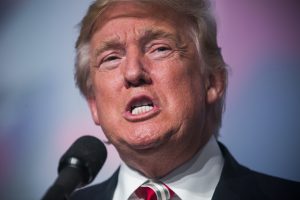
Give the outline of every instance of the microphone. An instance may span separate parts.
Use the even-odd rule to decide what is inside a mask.
[[[59,162],[58,171],[58,176],[54,183],[48,190],[42,200],[66,200],[75,189],[82,187],[92,182],[102,167],[105,161],[107,156],[107,152],[104,144],[100,140],[95,137],[91,136],[82,136],[74,142],[61,158]]]

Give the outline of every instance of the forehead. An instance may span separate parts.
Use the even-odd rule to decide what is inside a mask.
[[[118,19],[134,19],[141,22],[151,21],[153,28],[157,28],[154,26],[162,26],[164,25],[170,27],[176,27],[179,23],[186,24],[187,20],[180,14],[172,9],[158,4],[132,1],[121,1],[119,2],[114,2],[108,5],[108,6],[101,14],[97,19],[95,23],[93,28],[92,35],[96,32],[104,28],[106,24],[110,23]],[[127,23],[122,25],[126,27]]]

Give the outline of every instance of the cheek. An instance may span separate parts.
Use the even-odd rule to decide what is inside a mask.
[[[192,112],[195,106],[200,107],[205,103],[205,88],[203,79],[202,75],[200,71],[200,66],[195,63],[191,62],[177,61],[178,62],[173,62],[166,66],[160,71],[158,81],[161,83],[159,84],[163,89],[163,93],[167,95],[166,97],[168,100],[173,102],[172,109],[177,110],[182,109],[183,113],[185,108],[187,112]]]
[[[98,96],[103,99],[113,99],[118,95],[120,91],[121,79],[117,77],[120,77],[120,75],[118,75],[116,71],[110,71],[102,72],[96,71],[93,77],[92,82],[93,80],[93,85],[94,93]],[[108,103],[110,102],[104,101],[104,103]]]
[[[98,113],[98,114],[101,119],[99,120],[104,120],[105,117],[106,119],[109,113],[110,118],[116,115],[116,109],[112,109],[114,108],[118,108],[120,103],[117,101],[121,100],[118,80],[116,80],[109,74],[95,74],[95,76],[93,80],[93,87],[95,95]],[[113,76],[116,77],[118,76]]]
[[[182,92],[181,94],[177,94],[177,95],[181,95],[185,94],[183,92],[187,93],[190,92],[198,92],[204,90],[201,88],[205,85],[204,84],[201,72],[200,71],[200,67],[197,63],[184,60],[177,59],[171,62],[163,63],[160,65],[158,70],[156,70],[156,74],[157,80],[160,84],[162,86],[168,90],[172,92],[173,91]]]

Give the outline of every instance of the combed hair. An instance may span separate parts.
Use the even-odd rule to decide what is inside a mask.
[[[89,55],[90,40],[94,32],[94,28],[96,21],[101,20],[101,15],[111,3],[121,1],[134,1],[136,2],[156,4],[167,7],[174,10],[190,19],[194,26],[193,29],[194,40],[204,63],[202,71],[207,77],[209,77],[216,73],[222,74],[222,80],[224,84],[224,89],[223,96],[218,101],[208,108],[208,114],[207,119],[209,124],[211,124],[211,131],[217,134],[219,128],[221,124],[227,85],[227,68],[222,56],[221,51],[217,43],[217,28],[215,19],[212,14],[209,0],[95,0],[90,6],[85,16],[80,23],[80,33],[76,43],[75,77],[76,84],[82,94],[86,98],[94,97],[90,71],[90,53]]]

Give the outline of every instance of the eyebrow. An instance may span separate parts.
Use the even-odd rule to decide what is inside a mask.
[[[168,39],[174,42],[176,46],[176,47],[180,48],[179,47],[183,46],[181,38],[177,35],[165,31],[160,29],[148,29],[143,31],[142,36],[139,40],[138,42],[142,45],[140,46],[144,46],[151,41],[157,39]],[[106,41],[102,41],[98,48],[97,47],[95,55],[96,57],[98,56],[102,53],[108,50],[115,49],[120,49],[122,50],[127,45],[123,42],[121,42],[119,37],[114,37],[110,39],[109,39]]]
[[[125,44],[122,43],[118,37],[114,37],[114,38],[109,39],[106,41],[101,42],[101,43],[97,49],[96,50],[95,56],[99,56],[102,53],[108,50],[113,49],[123,49],[125,45]]]
[[[158,39],[168,39],[175,42],[177,47],[177,45],[180,41],[179,37],[178,36],[173,34],[160,29],[148,29],[150,30],[145,30],[142,37],[141,36],[140,42],[143,46],[144,45],[153,40]]]
[[[183,40],[180,34],[176,33],[175,34],[170,32],[165,31],[161,29],[150,29],[144,31],[143,35],[140,40],[140,43],[144,46],[148,43],[156,39],[167,39],[172,41],[173,42],[174,42],[176,50],[181,53],[179,54],[182,55],[187,51],[187,49],[188,45],[187,45],[186,41]]]

